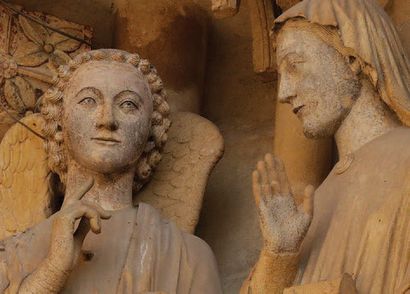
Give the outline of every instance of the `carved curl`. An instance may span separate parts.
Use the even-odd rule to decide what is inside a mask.
[[[64,144],[61,120],[64,111],[63,107],[64,91],[69,81],[77,69],[81,66],[92,61],[112,61],[134,65],[144,76],[149,84],[153,101],[153,112],[151,120],[151,132],[143,153],[137,162],[137,166],[133,189],[136,193],[150,178],[154,169],[161,160],[161,152],[167,140],[167,132],[171,123],[168,118],[169,114],[169,106],[166,100],[166,95],[161,78],[159,77],[155,68],[150,64],[148,60],[141,59],[138,55],[115,49],[100,49],[87,52],[76,56],[67,66],[60,66],[58,76],[54,84],[45,94],[43,97],[41,112],[45,119],[44,135],[46,139],[45,147],[48,154],[48,163],[50,170],[58,174],[63,184],[66,182],[67,164],[67,151]]]

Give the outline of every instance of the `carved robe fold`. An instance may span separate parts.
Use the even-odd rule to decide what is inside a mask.
[[[174,223],[162,219],[157,211],[149,205],[141,203],[137,209],[131,208],[115,212],[111,219],[102,223],[102,233],[98,235],[89,233],[83,245],[83,257],[70,276],[62,293],[88,294],[93,293],[109,293],[133,294],[150,292],[171,294],[200,293],[221,293],[221,288],[214,256],[207,244],[195,236],[181,232]],[[51,220],[47,220],[34,228],[16,237],[4,241],[4,249],[1,253],[3,267],[0,267],[0,288],[7,289],[5,293],[16,293],[18,287],[24,277],[33,271],[47,254],[50,236]]]
[[[350,160],[342,159],[315,193],[315,208],[313,221],[302,248],[302,265],[298,274],[297,283],[305,284],[338,279],[345,273],[351,274],[355,279],[359,293],[379,293],[402,294],[410,290],[410,128],[399,128],[370,142],[354,153]]]

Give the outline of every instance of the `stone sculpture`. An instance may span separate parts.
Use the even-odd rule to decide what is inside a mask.
[[[217,18],[223,18],[230,17],[234,15],[238,12],[239,8],[239,4],[237,0],[212,0],[212,10],[214,14]]]
[[[168,97],[168,102],[172,112],[177,111],[200,113],[201,101],[203,95],[207,55],[205,46],[208,42],[208,16],[194,0],[181,0],[177,1],[169,0],[146,1],[142,0],[112,0],[115,11],[114,40],[113,44],[114,48],[121,49],[130,52],[136,52],[148,59],[154,64],[164,80]]]
[[[169,144],[164,148],[170,123],[169,112],[161,80],[152,66],[137,55],[114,49],[100,49],[79,55],[66,66],[60,68],[58,82],[44,95],[41,113],[26,117],[26,124],[38,129],[47,141],[45,151],[41,149],[41,139],[19,125],[15,125],[6,135],[0,147],[2,169],[2,211],[11,210],[31,197],[26,191],[48,194],[37,202],[37,209],[52,209],[58,202],[58,195],[64,194],[64,201],[60,210],[23,233],[2,240],[0,255],[0,289],[5,293],[199,293],[220,293],[220,285],[213,255],[208,246],[198,238],[183,232],[172,222],[163,219],[150,204],[140,202],[141,198],[159,206],[162,212],[173,217],[189,232],[195,226],[205,184],[210,171],[222,154],[222,139],[217,129],[205,119],[189,113],[174,114],[175,128],[169,131]],[[37,153],[37,158],[20,155],[33,145]],[[154,169],[158,164],[157,173],[147,187],[142,188],[154,173]],[[27,182],[33,170],[40,172],[40,176]],[[11,176],[16,171],[20,173],[18,178]],[[198,135],[196,127],[201,127],[201,136]],[[2,228],[4,236],[11,232]],[[14,194],[17,188],[23,195]]]
[[[301,206],[297,207],[282,162],[268,154],[263,161],[259,161],[253,175],[253,191],[258,209],[264,244],[259,260],[242,288],[242,293],[296,293],[406,293],[410,290],[410,203],[408,178],[410,131],[406,126],[410,126],[410,73],[409,62],[391,20],[377,3],[371,0],[303,0],[276,19],[277,43],[277,59],[280,77],[278,98],[282,102],[291,104],[293,111],[302,122],[305,135],[311,138],[334,136],[339,151],[339,161],[316,192],[313,206],[313,188],[308,186]]]
[[[19,6],[1,2],[0,7],[0,72],[0,142],[8,129],[18,121],[29,125],[36,133],[41,133],[41,123],[38,119],[28,118],[21,119],[27,114],[38,112],[42,95],[52,84],[57,73],[57,68],[67,62],[80,53],[90,50],[90,40],[92,36],[92,31],[89,27],[76,24],[39,12],[28,12]],[[8,151],[3,153],[1,164],[3,170],[8,169],[7,173],[1,175],[3,190],[0,205],[2,211],[0,237],[4,237],[11,233],[22,231],[51,214],[51,200],[47,195],[48,185],[30,185],[34,189],[29,191],[25,188],[25,183],[29,181],[43,183],[46,179],[49,171],[44,166],[46,155],[43,150],[42,143],[37,136],[31,135],[20,127],[8,135]],[[14,198],[13,193],[20,195],[25,204],[20,206],[19,201],[6,201]],[[28,144],[18,144],[26,140]],[[18,162],[30,163],[27,166]],[[35,161],[29,160],[34,157]]]
[[[65,64],[78,54],[90,50],[90,40],[92,36],[92,30],[88,27],[69,22],[40,12],[27,12],[19,6],[1,2],[0,7],[0,104],[1,108],[0,115],[0,139],[14,122],[9,115],[19,119],[28,111],[36,111],[38,107],[37,102],[52,83],[58,67]]]

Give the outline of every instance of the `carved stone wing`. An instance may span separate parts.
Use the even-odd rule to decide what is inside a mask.
[[[49,181],[50,173],[47,164],[47,156],[43,146],[43,140],[37,136],[20,124],[16,124],[9,129],[4,137],[0,145],[0,240],[15,233],[20,232],[40,222],[51,214],[51,194],[49,190]],[[22,119],[21,121],[40,134],[44,123],[42,117],[38,114],[33,114]]]
[[[172,125],[169,131],[167,144],[166,144],[162,160],[157,168],[151,181],[136,197],[136,202],[144,202],[150,204],[161,211],[162,215],[167,218],[176,222],[181,229],[187,232],[193,232],[198,221],[205,189],[209,175],[215,165],[221,157],[223,152],[223,139],[219,131],[216,126],[206,119],[196,114],[184,112],[178,112],[171,115]]]

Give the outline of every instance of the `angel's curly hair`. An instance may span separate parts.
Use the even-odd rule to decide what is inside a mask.
[[[83,65],[93,61],[112,61],[121,63],[130,64],[141,72],[150,86],[150,90],[153,101],[153,112],[151,120],[151,131],[143,153],[137,162],[137,166],[133,188],[134,192],[138,191],[150,178],[154,169],[161,160],[161,154],[163,147],[167,140],[167,132],[171,123],[168,117],[170,109],[166,99],[166,93],[163,87],[162,81],[158,75],[156,70],[146,59],[141,59],[138,55],[115,49],[99,49],[86,52],[77,56],[67,65],[60,67],[54,84],[45,94],[42,99],[41,112],[45,120],[45,124],[43,132],[46,139],[45,144],[45,148],[48,155],[48,166],[54,173],[58,174],[62,183],[66,184],[67,162],[67,152],[63,138],[61,119],[64,111],[63,107],[64,91],[68,83],[77,69]]]

